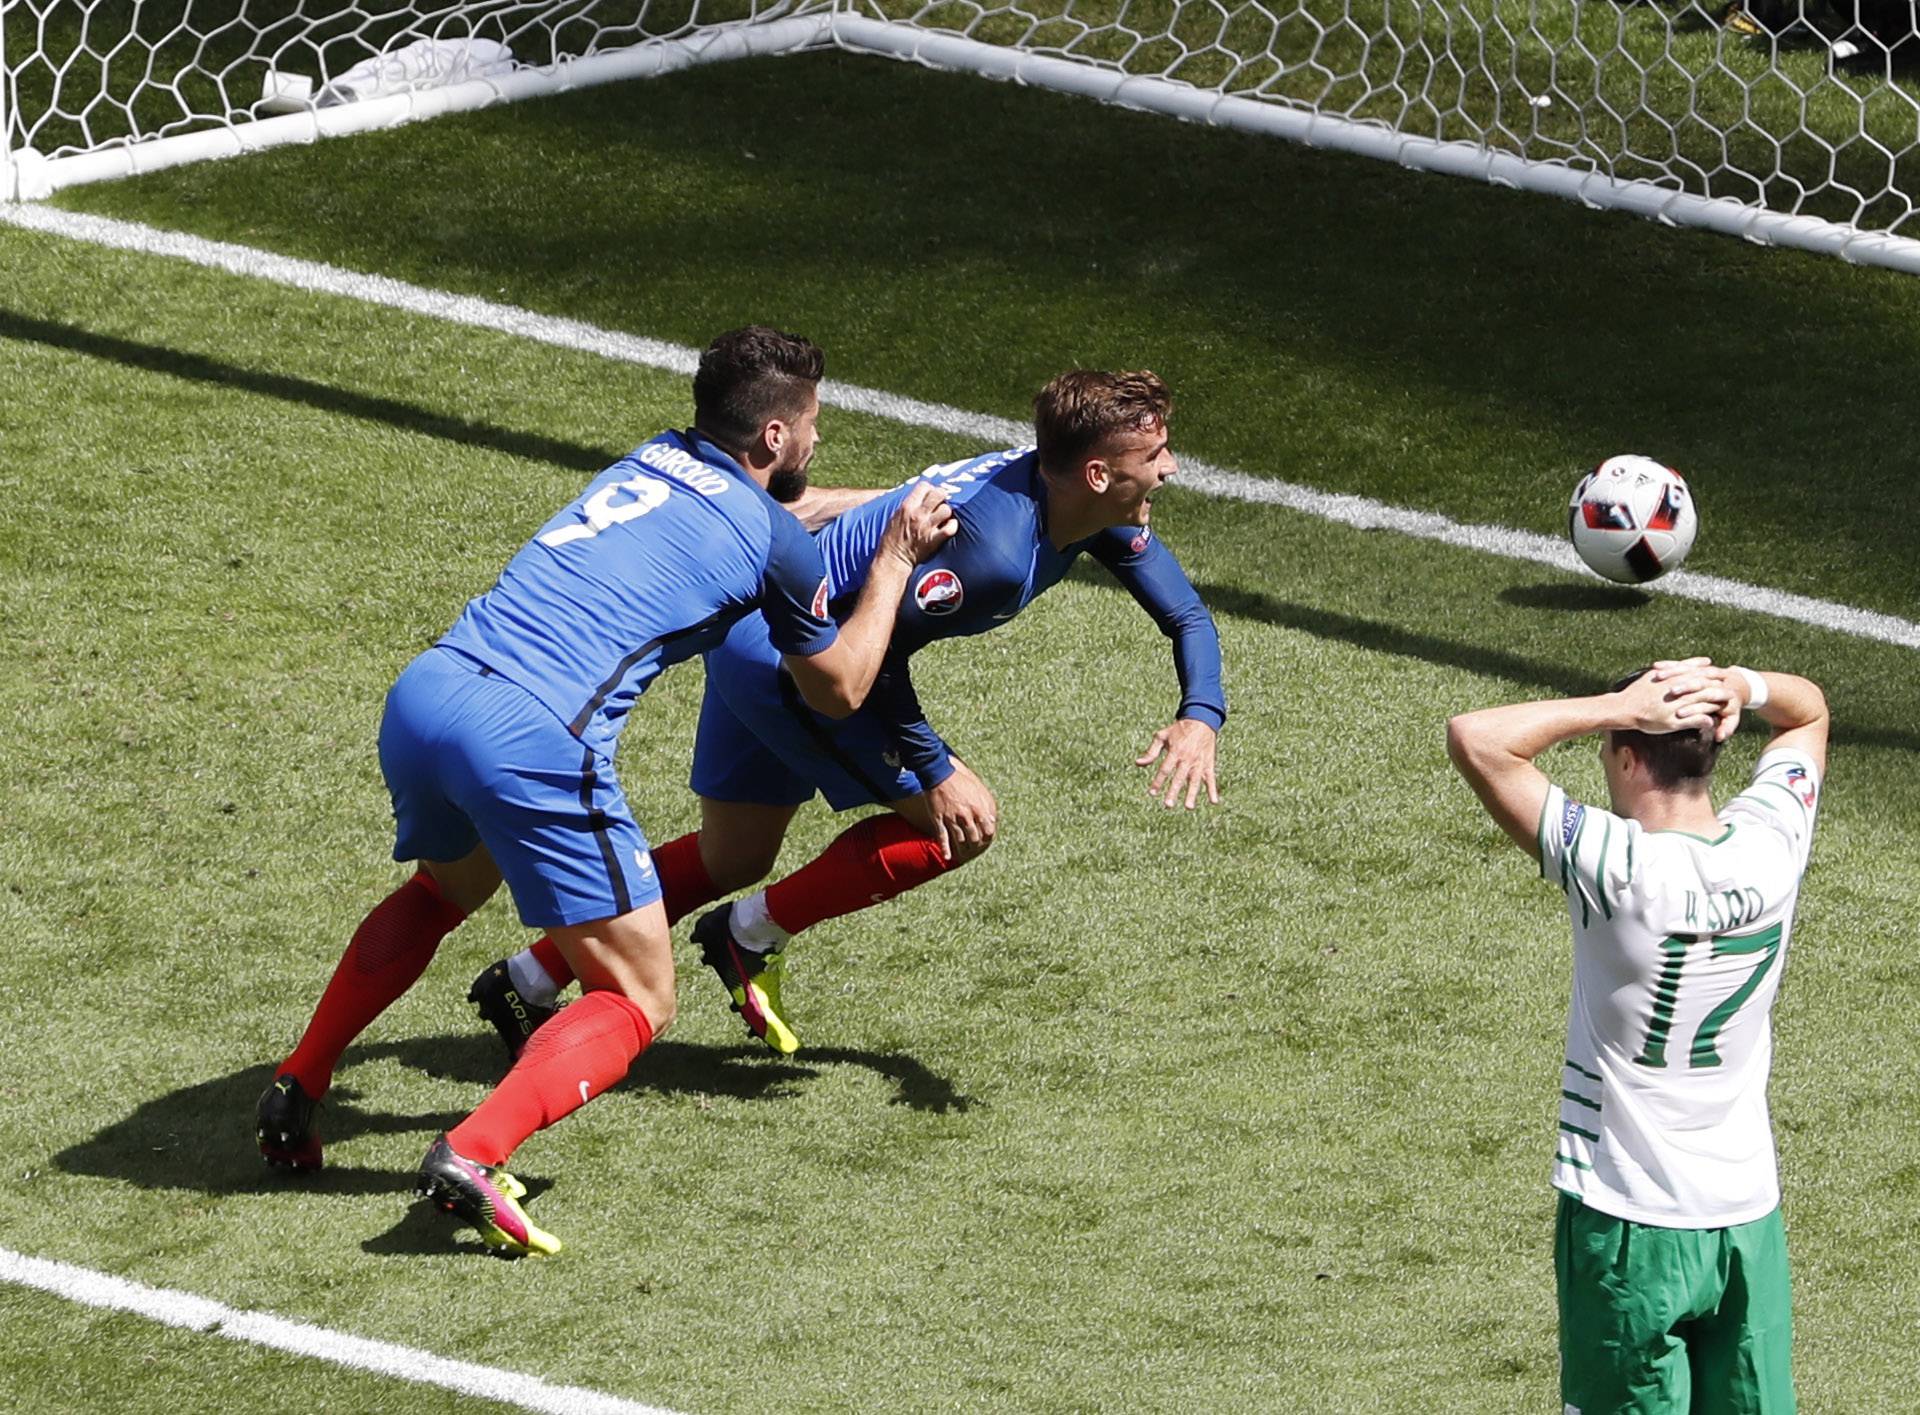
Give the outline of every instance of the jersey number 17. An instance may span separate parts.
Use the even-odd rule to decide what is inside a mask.
[[[1706,1014],[1696,1032],[1689,1050],[1689,1065],[1694,1068],[1718,1067],[1722,1061],[1715,1044],[1726,1024],[1762,983],[1781,951],[1782,925],[1776,924],[1758,933],[1744,936],[1713,936],[1711,957],[1759,953],[1760,958],[1742,984]],[[1678,1002],[1683,967],[1689,947],[1700,941],[1696,935],[1677,935],[1662,941],[1666,959],[1655,985],[1653,1009],[1645,1042],[1634,1062],[1654,1069],[1668,1066],[1666,1052]]]

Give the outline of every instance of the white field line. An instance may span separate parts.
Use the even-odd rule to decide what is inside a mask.
[[[333,295],[643,366],[691,375],[699,354],[693,349],[507,305],[144,225],[34,205],[0,203],[0,222],[110,248],[162,256],[302,290]],[[1215,497],[1284,508],[1357,528],[1386,530],[1517,560],[1536,562],[1566,573],[1590,576],[1563,539],[1508,528],[1457,522],[1442,515],[1395,507],[1360,496],[1332,493],[1183,458],[1180,484]],[[1714,576],[1681,571],[1643,587],[1653,593],[1727,606],[1911,649],[1920,649],[1920,625],[1894,616]],[[1014,445],[1031,437],[1025,423],[828,380],[821,387],[822,403],[914,426],[931,428],[998,445]]]
[[[577,1387],[554,1385],[534,1377],[441,1357],[419,1349],[355,1337],[264,1313],[239,1311],[191,1294],[152,1287],[76,1266],[25,1256],[0,1247],[0,1282],[35,1289],[95,1308],[133,1313],[172,1327],[261,1346],[346,1367],[560,1415],[674,1415],[668,1410]]]

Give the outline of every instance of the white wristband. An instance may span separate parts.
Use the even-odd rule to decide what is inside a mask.
[[[1769,698],[1769,691],[1765,680],[1760,674],[1741,666],[1731,665],[1727,671],[1740,675],[1747,685],[1749,696],[1746,706],[1749,710],[1766,705]]]

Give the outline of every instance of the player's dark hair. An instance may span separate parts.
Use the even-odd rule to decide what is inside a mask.
[[[807,338],[761,326],[747,326],[718,335],[701,356],[693,383],[696,428],[728,452],[739,453],[752,445],[768,421],[794,422],[807,411],[824,371],[824,353]]]
[[[1686,783],[1707,781],[1713,773],[1722,745],[1716,738],[1714,725],[1710,722],[1705,727],[1664,734],[1651,734],[1635,729],[1615,729],[1608,732],[1609,747],[1629,746],[1647,767],[1655,784],[1666,790]],[[1652,670],[1650,665],[1630,673],[1611,685],[1609,692],[1622,692]]]
[[[1173,400],[1164,382],[1151,371],[1108,372],[1074,369],[1052,379],[1034,399],[1034,425],[1041,469],[1059,474],[1074,471],[1110,437],[1125,432],[1145,430],[1170,420]]]

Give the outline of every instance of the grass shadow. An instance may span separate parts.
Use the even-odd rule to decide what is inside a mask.
[[[1196,585],[1208,607],[1217,614],[1299,631],[1372,651],[1464,670],[1478,676],[1497,677],[1545,689],[1562,697],[1602,692],[1610,680],[1600,675],[1525,657],[1467,640],[1446,638],[1393,623],[1344,614],[1229,585],[1203,584]]]
[[[1605,692],[1614,677],[1488,647],[1481,643],[1418,631],[1390,622],[1361,618],[1223,584],[1201,583],[1195,585],[1212,613],[1293,630],[1373,651],[1520,683],[1563,698]],[[1514,587],[1498,596],[1507,603],[1546,610],[1638,609],[1654,598],[1630,587],[1573,584]],[[1903,726],[1836,718],[1829,738],[1834,745],[1876,747],[1920,754],[1920,733]],[[1119,592],[1120,586],[1105,572],[1084,564],[1075,566],[1071,579]]]
[[[272,1073],[262,1065],[184,1087],[142,1101],[129,1115],[52,1157],[55,1165],[66,1173],[119,1180],[146,1189],[184,1190],[217,1195],[270,1192],[290,1182],[289,1176],[262,1166],[252,1133],[255,1106]],[[858,1066],[892,1082],[897,1089],[889,1104],[938,1113],[965,1112],[975,1104],[951,1082],[908,1055],[839,1048],[809,1050],[806,1064],[771,1059],[759,1048],[665,1042],[653,1047],[616,1091],[625,1094],[723,1096],[743,1101],[779,1100],[828,1066]],[[390,1060],[432,1077],[485,1088],[497,1082],[503,1070],[498,1045],[489,1033],[421,1037],[349,1049],[343,1067]],[[373,1134],[417,1134],[423,1151],[434,1135],[460,1122],[465,1111],[398,1112],[374,1107],[363,1090],[343,1081],[333,1088],[320,1111],[320,1132],[329,1146]],[[316,1192],[346,1194],[389,1193],[412,1184],[413,1171],[330,1163],[324,1170],[296,1181]]]
[[[1653,602],[1654,596],[1645,591],[1625,585],[1586,583],[1549,582],[1533,585],[1508,587],[1498,594],[1499,601],[1515,607],[1563,612],[1615,612],[1643,607]]]
[[[35,344],[193,382],[230,388],[465,446],[490,450],[575,471],[596,472],[623,455],[459,417],[393,399],[343,389],[309,379],[267,371],[203,355],[100,333],[0,308],[0,339]]]

